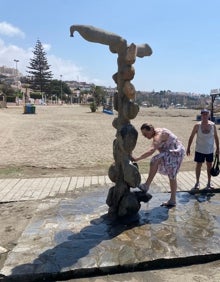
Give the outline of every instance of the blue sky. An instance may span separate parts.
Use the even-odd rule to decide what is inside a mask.
[[[138,58],[134,64],[135,76],[132,82],[137,90],[148,91],[169,90],[205,94],[209,94],[211,89],[220,87],[220,0],[139,0],[133,1],[127,0],[20,0],[0,0],[0,66],[15,67],[14,59],[19,60],[18,70],[25,75],[30,60],[33,56],[32,52],[38,38],[42,43],[46,52],[48,61],[55,78],[59,79],[61,74],[64,80],[76,80],[108,86],[115,87],[112,76],[117,70],[117,55],[110,52],[107,45],[88,42],[76,32],[74,37],[70,37],[69,30],[70,26],[75,24],[90,25],[115,33],[126,39],[128,44],[133,43],[139,44],[146,43],[151,46],[153,53],[150,57]]]

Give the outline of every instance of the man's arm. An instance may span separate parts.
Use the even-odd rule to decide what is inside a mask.
[[[198,124],[194,125],[194,126],[188,141],[188,144],[186,152],[187,155],[190,155],[190,148],[193,141],[195,135],[197,134],[198,130]]]
[[[216,155],[219,155],[219,140],[216,127],[214,124],[214,136],[216,148]]]

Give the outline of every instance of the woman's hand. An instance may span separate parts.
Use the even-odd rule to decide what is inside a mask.
[[[136,158],[132,156],[130,158],[132,162],[137,162],[137,158]]]

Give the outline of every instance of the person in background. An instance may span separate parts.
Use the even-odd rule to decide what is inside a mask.
[[[171,207],[175,207],[176,203],[177,178],[176,177],[180,167],[185,154],[185,148],[175,135],[169,130],[165,128],[154,128],[154,126],[147,123],[144,123],[141,128],[142,135],[148,139],[152,139],[152,143],[149,149],[145,153],[138,157],[132,157],[133,161],[137,162],[150,156],[158,149],[159,153],[153,156],[150,162],[150,168],[148,176],[146,183],[141,184],[139,187],[141,190],[147,192],[154,177],[158,171],[162,174],[167,175],[169,179],[170,187],[171,191],[170,198],[167,202],[163,203],[162,202],[162,206]]]
[[[211,169],[214,156],[214,142],[216,146],[215,154],[219,155],[219,140],[216,128],[215,123],[209,120],[210,114],[209,109],[202,109],[201,112],[201,121],[194,125],[189,139],[186,153],[188,157],[191,153],[190,148],[196,134],[196,140],[194,160],[196,162],[195,173],[196,177],[196,181],[195,185],[192,189],[192,191],[200,188],[200,177],[202,165],[206,160],[207,176],[207,184],[205,189],[212,189],[214,188],[211,183],[211,178],[210,169]]]

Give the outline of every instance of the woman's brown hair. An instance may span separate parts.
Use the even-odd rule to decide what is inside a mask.
[[[142,130],[145,129],[145,130],[150,131],[151,129],[154,130],[154,129],[153,125],[146,123],[142,124],[142,125],[140,129]]]

